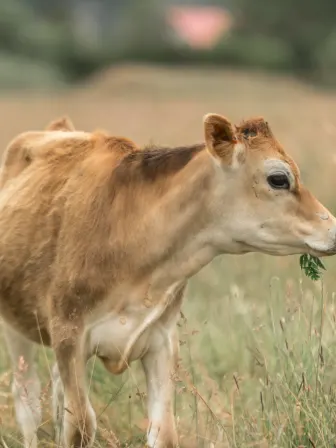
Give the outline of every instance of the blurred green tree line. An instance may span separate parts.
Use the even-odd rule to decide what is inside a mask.
[[[177,64],[217,64],[290,72],[314,81],[336,86],[336,0],[328,0],[174,0],[0,0],[0,87],[56,87],[80,80],[107,65],[126,60]],[[166,7],[170,4],[196,4],[223,6],[233,15],[234,27],[210,50],[192,50],[187,44],[180,42],[168,27],[165,18]]]

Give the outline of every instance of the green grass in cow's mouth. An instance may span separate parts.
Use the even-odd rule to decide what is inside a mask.
[[[311,255],[305,254],[300,256],[300,266],[303,271],[304,271],[305,275],[315,281],[319,279],[321,279],[320,278],[322,274],[321,269],[326,270],[326,269],[321,260],[317,257]]]

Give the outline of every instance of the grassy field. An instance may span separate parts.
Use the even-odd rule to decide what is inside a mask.
[[[218,259],[199,273],[190,283],[180,322],[181,367],[175,379],[175,410],[182,447],[336,448],[336,352],[335,348],[336,314],[336,258],[325,260],[327,271],[321,282],[312,282],[301,275],[298,256],[280,258],[250,254],[243,256],[225,256]],[[333,121],[336,114],[336,96],[315,91],[292,80],[255,74],[211,70],[161,69],[125,66],[109,70],[73,90],[47,94],[10,92],[0,98],[0,143],[3,148],[16,133],[30,129],[41,129],[50,120],[65,113],[70,115],[78,129],[91,130],[101,128],[130,137],[140,144],[152,141],[164,144],[186,144],[201,141],[203,137],[202,116],[209,112],[221,113],[237,121],[255,115],[265,116],[285,148],[298,161],[303,179],[320,200],[335,212],[336,125]],[[95,446],[115,446],[134,447],[143,446],[146,423],[146,390],[140,366],[135,363],[130,370],[118,377],[107,376],[100,364],[92,361],[88,370],[93,376],[90,393],[98,418],[99,434]],[[10,390],[11,371],[5,346],[0,344],[0,445],[22,447],[16,425]],[[48,436],[51,432],[48,367],[53,355],[41,349],[38,357],[43,381],[44,424],[41,429],[41,437],[45,436],[46,446],[52,446]]]

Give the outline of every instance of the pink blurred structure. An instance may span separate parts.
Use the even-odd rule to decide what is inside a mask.
[[[230,30],[232,23],[232,18],[228,11],[219,7],[185,6],[174,6],[168,9],[167,18],[168,24],[172,27],[178,36],[192,47],[199,49],[209,49],[213,47],[224,33]]]

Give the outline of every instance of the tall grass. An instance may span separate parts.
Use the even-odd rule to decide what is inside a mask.
[[[229,280],[236,275],[225,271],[235,270],[235,263],[240,263],[239,257],[233,257],[234,263],[225,259],[216,261],[192,281],[179,323],[180,343],[180,366],[173,378],[175,386],[175,412],[182,447],[332,447],[336,444],[335,353],[334,340],[336,316],[336,295],[329,288],[327,278],[314,283],[301,277],[300,270],[295,267],[298,261],[294,256],[286,273],[295,271],[295,276],[271,277],[271,267],[277,265],[276,259],[270,263],[266,257],[253,255],[244,260],[245,265],[258,265],[262,275],[237,283]],[[91,399],[97,414],[99,428],[96,447],[111,446],[135,447],[144,445],[146,424],[146,391],[143,372],[137,362],[121,376],[113,377],[106,373],[100,363],[93,359],[88,366]],[[0,381],[2,408],[1,440],[9,447],[22,446],[21,437],[16,428],[12,399],[9,393],[10,369],[5,350],[1,348],[2,375]],[[52,354],[41,349],[38,361],[44,384],[42,399],[44,407],[44,422],[40,430],[40,436],[49,447],[52,442],[52,428],[49,401],[50,394],[49,365],[52,361]]]

